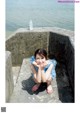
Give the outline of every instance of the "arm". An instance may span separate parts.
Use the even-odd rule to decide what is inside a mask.
[[[53,67],[53,64],[51,64],[45,73],[43,69],[42,70],[42,75],[41,73],[42,80],[46,81],[47,78],[50,77],[51,72]]]
[[[46,73],[48,75],[50,75],[53,67],[53,64],[51,64],[47,70]]]
[[[39,65],[38,70],[37,77],[36,77],[38,82],[40,83],[41,81],[41,67]]]
[[[41,65],[37,65],[37,64],[34,60],[32,64],[37,67],[39,68],[43,68],[42,67]]]
[[[35,62],[33,63],[32,63],[30,67],[31,67],[32,73],[33,73],[35,78],[36,78],[37,82],[40,83],[41,81],[41,66],[39,64],[38,68],[38,72],[35,71],[37,70],[35,70],[33,65],[36,65],[36,62]]]

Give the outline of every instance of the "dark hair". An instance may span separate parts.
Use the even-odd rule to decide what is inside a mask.
[[[34,55],[36,59],[36,55],[39,54],[40,56],[44,56],[47,60],[47,54],[46,50],[42,49],[37,49],[34,54]]]

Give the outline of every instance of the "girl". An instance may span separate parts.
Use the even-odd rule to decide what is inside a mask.
[[[34,56],[32,56],[30,60],[31,64],[31,67],[33,79],[35,81],[36,85],[33,86],[32,89],[33,92],[37,90],[39,87],[41,83],[42,82],[46,82],[47,84],[47,93],[49,93],[49,94],[53,92],[52,85],[51,84],[52,78],[53,80],[56,76],[55,68],[57,63],[56,60],[48,60],[47,58],[47,54],[46,50],[42,49],[37,49],[35,52]]]

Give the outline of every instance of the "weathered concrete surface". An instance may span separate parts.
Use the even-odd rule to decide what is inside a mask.
[[[6,102],[9,102],[10,97],[13,91],[14,86],[13,82],[12,71],[12,66],[11,53],[8,51],[6,51]]]
[[[74,75],[74,32],[72,31],[67,30],[58,28],[45,28],[41,29],[37,28],[36,30],[35,28],[32,30],[20,29],[8,39],[6,41],[6,50],[11,51],[12,55],[12,64],[18,66],[16,65],[21,65],[22,62],[24,58],[25,58],[29,57],[33,55],[35,50],[38,48],[43,48],[47,50],[49,58],[54,58],[54,56],[56,60],[62,65],[60,65],[64,70],[63,65],[64,65],[66,72],[67,77],[71,88],[72,88],[73,92],[74,95],[74,78],[75,80]]]
[[[73,102],[73,99],[71,89],[70,90],[68,79],[66,78],[67,76],[65,74],[60,75],[61,71],[60,73],[59,68],[60,70],[59,65],[57,68],[58,72],[57,74],[58,76],[59,77],[54,80],[53,80],[52,84],[54,93],[53,91],[53,93],[49,95],[48,93],[47,95],[46,88],[46,84],[41,85],[39,89],[39,90],[34,93],[31,90],[31,89],[34,84],[33,80],[32,80],[30,68],[29,63],[29,59],[25,59],[24,58],[23,63],[21,67],[21,69],[17,83],[15,87],[12,95],[10,99],[10,103],[54,103],[69,102]],[[66,72],[62,72],[64,73]]]
[[[50,33],[49,41],[49,45],[48,50],[49,58],[56,58],[57,61],[65,65],[65,67],[67,71],[67,75],[69,79],[71,86],[74,92],[74,47],[71,43],[70,38],[69,36],[62,35],[54,33]]]
[[[11,37],[10,39],[6,41],[6,50],[11,51],[12,55],[12,61],[13,65],[21,65],[21,64],[23,60],[23,58],[29,57],[34,54],[34,51],[38,48],[42,48],[42,47],[47,50],[48,43],[47,45],[48,41],[47,41],[49,37],[49,33],[47,32],[37,32],[39,33],[35,32],[36,33],[32,32],[22,32],[24,33],[20,32],[22,33],[16,33],[15,36]]]
[[[20,66],[15,66],[17,67],[12,66],[12,72],[14,84],[15,87],[19,74],[20,70]]]
[[[34,51],[38,48],[43,48],[47,50],[48,52],[49,46],[53,43],[49,43],[50,39],[51,38],[56,39],[54,38],[58,38],[58,43],[59,41],[62,42],[60,41],[65,42],[61,40],[65,40],[67,35],[67,37],[68,37],[72,45],[74,45],[74,36],[73,31],[65,30],[66,29],[54,28],[45,28],[41,29],[37,28],[35,29],[34,29],[30,31],[31,30],[21,29],[17,30],[16,33],[15,33],[10,37],[8,37],[10,38],[6,40],[6,50],[11,51],[12,55],[12,64],[16,65],[20,65],[21,64],[23,59],[27,57],[29,57],[34,54]],[[55,39],[54,42],[55,44]],[[60,47],[61,49],[61,46]],[[57,51],[57,48],[56,49]]]

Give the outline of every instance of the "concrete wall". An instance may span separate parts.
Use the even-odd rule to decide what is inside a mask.
[[[71,43],[70,36],[67,36],[56,33],[50,33],[49,42],[48,52],[49,54],[49,58],[52,58],[50,59],[54,58],[60,63],[64,64],[66,67],[68,77],[72,88],[74,91],[74,48],[72,44]]]
[[[73,90],[74,90],[74,36],[73,32],[68,30],[56,28],[50,28],[52,29],[48,28],[50,29],[35,29],[31,31],[27,30],[23,30],[25,29],[19,31],[12,36],[7,40],[6,41],[6,50],[11,51],[12,55],[12,64],[15,65],[20,65],[22,62],[23,58],[29,57],[34,54],[34,51],[38,48],[45,48],[48,52],[49,57],[52,58],[56,58],[58,62],[63,63],[66,65],[67,73],[69,77],[70,82]]]
[[[42,47],[46,49],[47,50],[48,41],[47,41],[49,37],[49,33],[47,32],[26,32],[22,33],[18,33],[14,35],[16,36],[13,36],[9,39],[6,41],[6,50],[11,51],[12,57],[12,64],[15,65],[20,65],[22,62],[23,58],[29,57],[34,54],[34,52],[37,48],[41,48]]]
[[[12,66],[11,53],[8,51],[6,51],[6,102],[9,102],[10,97],[13,91],[14,86],[13,83],[12,70]]]

